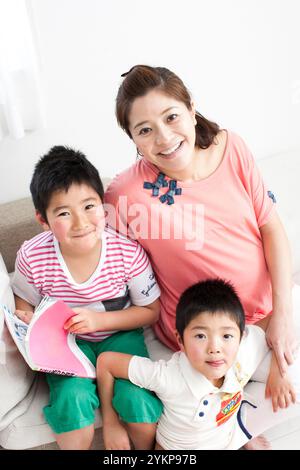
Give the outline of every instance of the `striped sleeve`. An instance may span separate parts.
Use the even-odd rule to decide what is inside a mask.
[[[38,291],[35,286],[29,262],[27,258],[24,243],[18,251],[15,266],[15,271],[12,279],[11,286],[14,293],[16,295],[29,303],[34,306],[38,305],[42,297]]]
[[[138,275],[143,273],[143,272],[149,265],[150,264],[149,259],[145,251],[140,244],[137,243],[137,245],[135,253],[133,257],[132,262],[129,273],[130,278],[138,276]]]

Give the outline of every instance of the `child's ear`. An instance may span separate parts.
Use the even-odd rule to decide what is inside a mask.
[[[180,350],[184,352],[185,351],[183,342],[180,335],[176,329],[175,331],[175,336]]]
[[[36,210],[35,217],[36,219],[39,224],[43,227],[44,231],[46,231],[50,230],[50,228],[49,226],[41,214],[37,211]]]

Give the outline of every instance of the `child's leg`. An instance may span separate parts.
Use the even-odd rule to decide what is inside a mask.
[[[50,400],[48,406],[44,407],[44,413],[47,421],[55,434],[57,442],[61,449],[83,450],[89,448],[93,439],[94,431],[95,410],[99,405],[99,401],[97,395],[95,382],[91,379],[87,379],[75,377],[68,377],[51,374],[47,374],[47,380],[50,390]]]
[[[113,406],[127,430],[135,449],[153,449],[155,440],[156,426],[163,409],[162,404],[155,394],[147,390],[136,386],[127,380],[121,379],[116,379],[114,389]],[[148,353],[144,342],[143,329],[137,329],[124,332],[117,333],[105,340],[100,346],[102,350],[126,353],[144,357],[148,357]]]
[[[135,450],[152,450],[154,446],[155,440],[156,431],[157,423],[124,423],[131,440],[134,446]]]
[[[162,412],[163,407],[159,399],[153,393],[148,390],[138,387],[127,380],[121,379],[116,379],[114,390],[113,406],[123,422],[128,432],[135,449],[140,450],[148,450],[153,449],[155,440],[156,426]]]
[[[90,425],[83,428],[72,431],[66,432],[59,434],[55,434],[56,440],[61,450],[88,450],[91,446],[93,440],[94,434],[94,425]]]

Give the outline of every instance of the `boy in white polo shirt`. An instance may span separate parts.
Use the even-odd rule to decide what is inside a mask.
[[[231,284],[222,280],[208,280],[191,286],[181,296],[176,313],[176,335],[180,349],[169,361],[162,360],[154,362],[147,358],[108,352],[100,355],[97,364],[97,376],[101,383],[100,391],[102,404],[104,443],[107,449],[130,449],[130,444],[127,434],[111,405],[114,377],[127,378],[138,386],[154,391],[163,402],[164,410],[159,422],[156,435],[157,444],[156,449],[176,450],[225,449],[238,449],[252,437],[247,428],[246,408],[254,412],[256,406],[243,399],[243,388],[249,380],[259,364],[269,352],[264,333],[268,322],[267,317],[254,325],[245,327],[244,311],[240,301]],[[283,378],[280,374],[276,360],[272,360],[272,383],[281,384],[281,396],[272,396],[274,412],[284,402],[284,408],[296,400],[294,390],[287,377]]]

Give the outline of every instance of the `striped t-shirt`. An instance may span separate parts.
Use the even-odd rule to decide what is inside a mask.
[[[114,231],[113,229],[106,227],[102,235],[102,244],[100,260],[96,269],[89,279],[82,283],[77,283],[73,278],[63,258],[58,242],[50,231],[44,232],[23,243],[17,255],[15,273],[12,282],[12,287],[15,294],[34,306],[37,306],[43,297],[47,296],[65,301],[71,308],[78,307],[86,307],[99,312],[106,311],[120,310],[129,307],[130,305],[145,306],[151,303],[159,297],[160,291],[155,278],[148,258],[144,250],[137,242],[130,240]],[[93,332],[93,333],[78,335],[78,338],[85,339],[89,341],[101,341],[117,331]]]

